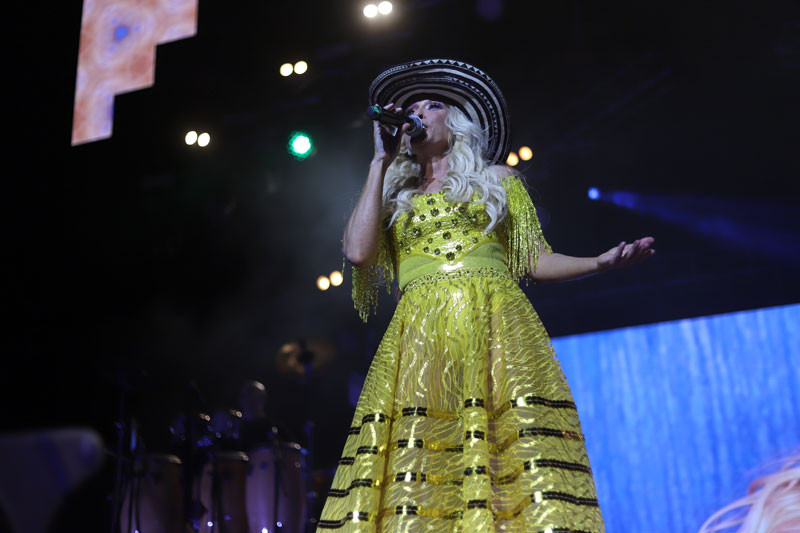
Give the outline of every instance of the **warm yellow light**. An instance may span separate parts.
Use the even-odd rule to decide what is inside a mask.
[[[187,145],[191,145],[195,143],[198,139],[198,135],[196,131],[190,131],[186,133],[185,138],[185,142]]]
[[[294,66],[294,72],[299,75],[303,74],[304,73],[308,70],[308,64],[304,61],[298,61]]]
[[[293,65],[290,63],[283,63],[280,68],[280,72],[281,76],[286,77],[292,74],[293,70]]]
[[[389,15],[387,14],[391,13],[393,7],[391,2],[387,1],[383,1],[378,4],[377,8],[380,14],[385,15]]]
[[[206,132],[200,134],[197,138],[197,142],[198,146],[203,147],[207,146],[210,142],[210,134]]]
[[[519,158],[524,161],[527,161],[531,159],[533,155],[532,150],[529,146],[523,146],[519,148]]]
[[[368,18],[373,18],[377,16],[378,12],[378,7],[373,4],[369,4],[365,6],[363,10],[363,14]]]
[[[341,272],[337,271],[333,271],[329,276],[330,281],[333,286],[339,286],[342,284],[343,280],[343,276]]]
[[[324,291],[328,289],[330,287],[331,283],[327,276],[320,276],[317,280],[317,286],[320,290]]]
[[[506,161],[507,166],[516,166],[519,162],[519,158],[515,152],[510,152]]]

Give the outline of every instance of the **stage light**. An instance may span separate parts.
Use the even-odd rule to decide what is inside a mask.
[[[588,189],[588,198],[592,200],[596,200],[599,198],[600,194],[598,189],[594,187],[592,187]]]
[[[339,286],[342,284],[343,280],[343,276],[341,272],[337,271],[333,271],[330,275],[329,277],[330,281],[333,286]]]
[[[393,7],[392,3],[388,1],[383,1],[378,4],[377,9],[380,14],[384,15],[388,15],[392,11]]]
[[[531,159],[533,155],[532,150],[529,146],[523,146],[519,148],[519,158],[524,161],[527,161]]]
[[[516,153],[514,152],[510,152],[507,158],[506,163],[508,166],[515,166],[519,163],[519,159]]]
[[[192,131],[187,132],[185,136],[185,143],[188,145],[193,145],[196,141],[197,143],[198,136],[197,132],[192,130]]]
[[[308,70],[308,66],[307,62],[303,61],[299,61],[294,64],[294,72],[299,75],[303,74]]]
[[[197,142],[198,146],[202,147],[206,147],[210,142],[210,134],[206,132],[200,134],[197,138]]]
[[[373,18],[377,16],[378,12],[378,7],[373,4],[369,4],[364,7],[363,12],[364,16],[368,18]]]
[[[299,132],[293,132],[289,140],[288,147],[289,153],[298,159],[304,159],[310,155],[313,149],[313,143],[310,137],[306,133],[297,131]]]
[[[324,276],[319,276],[317,280],[317,286],[319,290],[326,291],[330,287],[331,283],[328,277]]]
[[[290,63],[283,63],[280,68],[280,72],[281,76],[286,77],[292,74],[292,73],[294,69],[293,65]]]

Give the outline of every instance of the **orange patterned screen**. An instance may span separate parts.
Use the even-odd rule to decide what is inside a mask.
[[[192,36],[196,33],[197,17],[197,0],[84,0],[78,62],[72,138],[72,145],[108,138],[112,135],[114,95],[151,86],[154,82],[156,45]]]

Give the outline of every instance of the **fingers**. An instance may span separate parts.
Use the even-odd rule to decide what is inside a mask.
[[[644,252],[645,248],[641,240],[636,240],[631,246],[630,250],[628,256],[629,254],[630,259],[636,259]]]
[[[649,236],[637,240],[632,243],[628,244],[623,240],[615,247],[610,250],[603,255],[610,258],[603,262],[607,268],[617,268],[629,266],[637,263],[655,254],[655,250],[649,247],[654,243],[655,239]]]
[[[638,240],[637,245],[635,252],[636,257],[640,260],[650,256],[654,254],[655,250],[651,248],[655,241],[653,237],[648,236]]]
[[[375,121],[376,129],[380,129],[381,133],[386,135],[389,137],[397,137],[402,134],[405,130],[405,125],[400,128],[386,124]],[[393,103],[387,103],[383,108],[384,110],[393,112],[394,113],[402,114],[402,108],[397,106]]]
[[[623,258],[624,250],[626,245],[625,241],[621,241],[621,243],[617,246],[617,250],[615,254],[614,255],[614,260],[615,262]]]
[[[631,262],[635,262],[641,259],[642,255],[644,252],[645,248],[640,240],[638,240],[633,243],[629,256],[629,259]]]
[[[656,251],[649,247],[655,240],[651,237],[645,237],[634,242],[624,254],[624,258],[627,264],[634,264],[654,254]]]
[[[401,107],[397,107],[393,104],[395,103],[390,103],[385,106],[384,105],[384,109],[388,111],[392,111],[398,113],[402,113],[402,109]]]

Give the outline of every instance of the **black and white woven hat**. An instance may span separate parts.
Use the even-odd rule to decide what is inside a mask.
[[[389,68],[374,79],[369,88],[369,105],[377,104],[383,107],[389,103],[404,108],[409,104],[426,99],[435,99],[457,107],[488,132],[487,160],[493,164],[504,161],[510,147],[510,119],[505,98],[496,83],[483,71],[465,62],[447,59],[428,59],[408,62]]]

